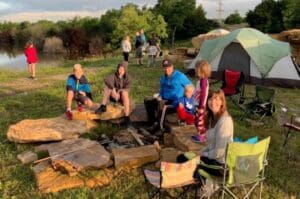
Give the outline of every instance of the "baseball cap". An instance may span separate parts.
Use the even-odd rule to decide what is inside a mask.
[[[164,67],[168,67],[173,66],[173,64],[169,59],[165,59],[164,61],[163,59],[162,66]]]

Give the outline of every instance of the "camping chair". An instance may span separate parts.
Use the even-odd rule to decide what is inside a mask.
[[[222,79],[222,84],[221,88],[226,96],[230,96],[230,98],[233,102],[237,102],[238,104],[242,104],[244,101],[244,92],[245,78],[243,72],[225,69],[223,72]],[[238,96],[238,99],[236,100],[235,101],[232,97],[234,96]]]
[[[236,199],[241,198],[234,194],[231,189],[234,188],[242,188],[244,192],[243,198],[250,198],[251,194],[258,185],[260,185],[260,189],[259,198],[261,198],[263,187],[263,182],[265,179],[264,173],[267,162],[266,158],[269,145],[270,141],[270,137],[269,137],[254,144],[242,143],[236,142],[232,142],[228,144],[226,154],[226,158],[225,167],[217,166],[207,165],[201,162],[200,164],[205,167],[212,169],[223,169],[224,174],[223,177],[215,177],[206,172],[202,169],[198,170],[199,174],[219,185],[222,192],[222,198],[224,198],[226,194]]]
[[[160,129],[163,130],[164,128],[164,123],[168,108],[169,110],[174,109],[173,105],[163,105],[160,119],[160,123],[159,126],[160,124]]]
[[[200,157],[197,156],[191,159],[186,162],[182,163],[177,163],[161,162],[161,166],[159,171],[144,169],[143,171],[146,183],[150,186],[156,188],[153,194],[150,193],[151,188],[147,189],[149,198],[153,198],[158,195],[161,199],[163,189],[164,190],[177,188],[181,188],[184,190],[176,197],[178,198],[182,197],[189,191],[192,186],[197,186],[199,182],[194,179],[194,173],[200,161]],[[196,199],[198,189],[196,187],[195,192],[195,197]]]
[[[279,125],[283,126],[285,133],[285,137],[283,145],[283,148],[285,148],[288,142],[288,140],[290,136],[293,131],[298,132],[300,132],[300,110],[293,109],[288,107],[281,103],[280,104],[280,111],[278,115],[278,121]]]
[[[260,117],[260,121],[266,116],[271,116],[275,111],[275,107],[273,103],[274,96],[275,94],[275,90],[264,86],[256,85],[255,90],[255,97],[251,103],[245,104],[244,109],[247,115],[259,115]]]

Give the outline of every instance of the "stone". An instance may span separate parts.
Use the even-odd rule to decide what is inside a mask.
[[[47,147],[49,155],[51,158],[54,169],[63,171],[67,172],[70,176],[74,176],[79,172],[83,170],[95,168],[98,169],[107,167],[111,165],[110,153],[109,153],[97,142],[86,139],[80,138],[78,139],[74,139],[66,140],[56,143],[49,144]]]
[[[154,145],[145,145],[147,146],[142,146],[133,148],[123,149],[114,149],[113,148],[112,153],[114,157],[115,165],[115,167],[118,171],[119,169],[134,168],[139,167],[143,165],[148,163],[155,162],[159,159],[159,154]]]
[[[90,188],[99,187],[109,184],[113,178],[114,172],[109,169],[104,169],[93,171],[92,175],[82,174],[81,173],[76,176],[70,176],[59,171],[55,171],[53,167],[51,166],[50,161],[45,161],[38,164],[33,167],[34,175],[36,179],[37,186],[39,191],[43,193],[52,193],[60,191],[67,189],[82,187],[86,186]]]
[[[47,142],[52,141],[60,141],[66,139],[78,138],[81,135],[87,132],[92,128],[93,128],[97,125],[90,121],[79,121],[71,120],[73,121],[68,120],[63,116],[60,117],[44,119],[27,119],[20,122],[16,124],[10,126],[8,130],[7,135],[8,140],[19,143]]]
[[[163,135],[163,139],[164,147],[174,147],[174,143],[173,138],[174,140],[174,135],[170,133],[164,133]]]
[[[138,104],[130,115],[130,118],[132,122],[148,122],[148,119],[146,110],[143,104],[139,105]]]
[[[17,155],[17,157],[21,162],[23,164],[28,164],[33,162],[37,160],[38,158],[37,154],[31,151],[26,151],[22,153]]]
[[[126,130],[120,130],[119,132],[113,135],[113,140],[117,142],[118,144],[122,144],[135,143],[135,140],[131,134],[131,133]]]
[[[192,125],[187,125],[185,126],[171,127],[171,133],[174,136],[173,141],[176,148],[184,152],[192,151],[193,152],[198,153],[204,148],[205,144],[201,143],[196,143],[192,141],[191,136],[196,134],[196,128]]]

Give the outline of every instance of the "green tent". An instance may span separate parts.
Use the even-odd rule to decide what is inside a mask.
[[[290,47],[288,43],[278,41],[259,31],[251,28],[241,28],[243,29],[238,29],[222,37],[210,40],[205,41],[202,45],[200,50],[201,54],[201,58],[210,62],[226,47],[231,43],[236,41],[239,42],[257,66],[258,70],[264,78],[272,68],[275,63],[282,58],[290,54]]]

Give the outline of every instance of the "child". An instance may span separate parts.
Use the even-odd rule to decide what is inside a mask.
[[[67,89],[67,107],[66,116],[68,120],[72,120],[73,114],[72,116],[71,108],[72,102],[74,99],[77,103],[78,109],[78,111],[83,111],[83,105],[87,105],[90,109],[93,105],[92,98],[90,86],[87,80],[83,74],[84,72],[82,66],[79,64],[75,64],[73,67],[73,74],[72,74],[68,77],[66,89]]]
[[[158,41],[158,37],[156,33],[154,33],[153,32],[152,37],[148,42],[147,47],[148,45],[148,58],[149,56],[148,63],[148,67],[154,66],[155,62],[155,59],[159,50],[160,50],[160,47]]]
[[[36,64],[38,61],[37,53],[35,48],[32,42],[30,41],[26,43],[25,48],[25,49],[24,53],[27,59],[28,70],[31,76],[29,78],[34,80],[35,79],[36,69]]]
[[[129,59],[129,54],[131,50],[131,47],[130,38],[127,34],[122,42],[122,46],[124,61],[127,61],[128,63]]]
[[[194,93],[194,86],[191,84],[190,84],[185,87],[185,96],[179,98],[178,103],[177,111],[180,121],[188,125],[194,124],[194,117],[195,109],[193,91]]]
[[[206,130],[204,122],[204,115],[206,108],[207,99],[208,95],[209,85],[208,79],[211,75],[211,68],[208,62],[203,60],[199,62],[198,62],[195,67],[195,73],[199,80],[198,80],[195,92],[195,99],[198,104],[195,115],[195,125],[197,129],[197,135],[192,136],[192,140],[195,142],[199,142],[201,143],[206,142]]]

